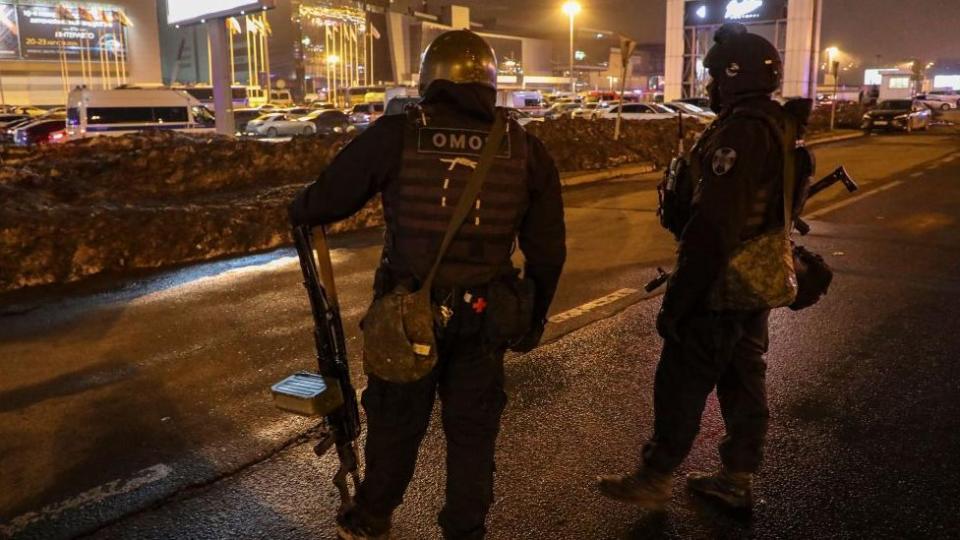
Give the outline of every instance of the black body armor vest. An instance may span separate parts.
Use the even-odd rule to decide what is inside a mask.
[[[412,279],[414,288],[425,278],[436,256],[464,187],[476,168],[490,127],[488,123],[431,115],[429,110],[413,109],[408,116],[401,169],[398,180],[388,185],[382,196],[387,234],[384,262],[395,282]],[[440,266],[435,284],[437,288],[482,285],[513,270],[511,258],[516,235],[529,203],[526,138],[522,128],[516,122],[510,121],[500,150],[469,216],[457,234]]]

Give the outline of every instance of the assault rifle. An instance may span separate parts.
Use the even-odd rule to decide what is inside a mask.
[[[849,193],[853,193],[859,190],[859,186],[849,175],[844,166],[840,166],[830,174],[810,186],[807,193],[807,200],[812,197],[829,188],[838,182],[842,182]],[[797,218],[795,222],[795,229],[802,235],[807,235],[810,231],[810,227],[804,220]]]
[[[842,182],[848,192],[853,193],[859,190],[859,186],[855,181],[848,173],[844,167],[840,166],[831,173],[810,186],[807,191],[806,200],[829,188],[838,182]],[[671,274],[661,268],[657,268],[658,274],[655,278],[648,282],[644,288],[647,293],[651,293],[666,283],[669,279]],[[802,235],[807,235],[810,231],[810,227],[804,220],[797,218],[794,224],[795,229]]]
[[[320,457],[330,449],[335,446],[340,465],[333,481],[341,498],[341,511],[352,505],[352,497],[347,478],[352,477],[355,491],[360,482],[356,442],[361,428],[356,393],[351,382],[343,329],[330,256],[323,227],[318,228],[315,238],[308,226],[294,228],[293,234],[314,321],[314,340],[317,353],[318,373],[300,372],[285,379],[272,387],[275,404],[281,409],[304,416],[323,416],[328,430],[313,450]]]

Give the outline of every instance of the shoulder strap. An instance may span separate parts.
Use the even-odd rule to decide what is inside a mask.
[[[429,290],[439,268],[440,264],[455,236],[470,212],[477,197],[481,190],[483,183],[493,164],[496,154],[499,150],[507,128],[505,114],[498,110],[496,114],[495,121],[489,134],[478,164],[467,184],[454,212],[432,267],[421,287]]]

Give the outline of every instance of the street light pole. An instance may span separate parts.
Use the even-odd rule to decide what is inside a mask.
[[[836,108],[838,95],[838,86],[839,68],[840,62],[836,59],[839,55],[839,49],[836,47],[830,47],[827,49],[828,57],[828,69],[833,73],[833,94],[831,106],[830,127],[830,131],[833,131],[835,127]]]
[[[575,58],[574,43],[574,16],[571,12],[569,19],[570,25],[570,36],[569,59],[569,64],[571,84],[571,92],[576,93],[576,81],[574,73],[574,62]]]
[[[574,17],[581,11],[581,7],[579,3],[575,1],[569,1],[564,4],[562,9],[569,17],[569,36],[570,40],[569,55],[569,63],[571,87],[571,93],[576,94],[576,79],[574,69],[575,52],[574,47]]]

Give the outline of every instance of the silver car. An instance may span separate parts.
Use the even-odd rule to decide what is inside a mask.
[[[300,117],[286,113],[268,113],[248,122],[245,129],[245,134],[253,136],[263,136],[271,138],[282,136],[305,135],[312,135],[316,133],[316,127],[311,121],[305,121]]]

